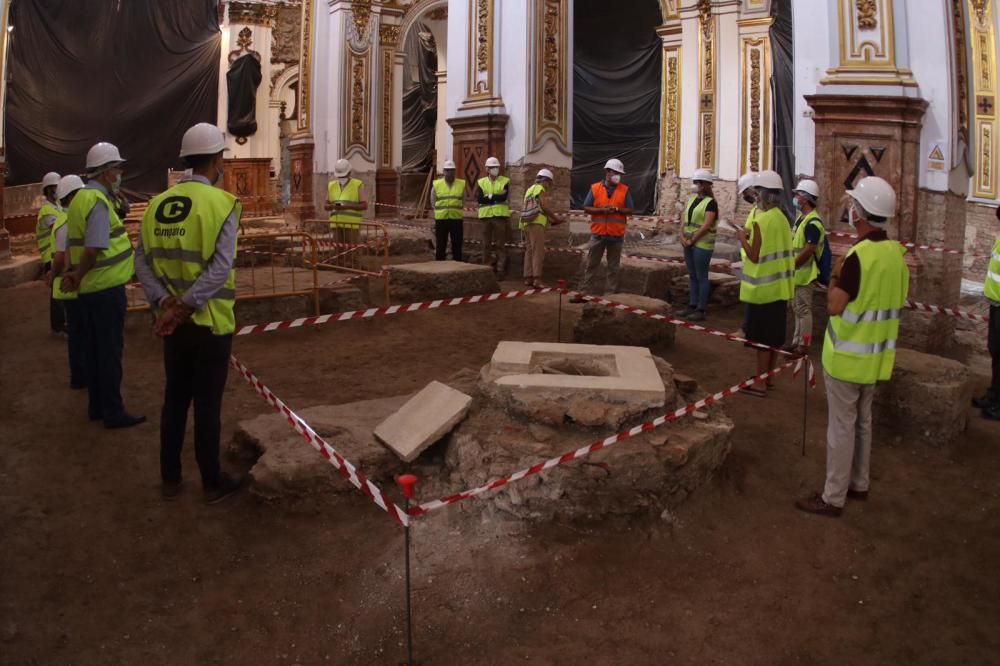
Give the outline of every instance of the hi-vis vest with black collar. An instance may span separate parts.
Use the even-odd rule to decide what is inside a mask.
[[[98,251],[96,262],[92,268],[84,277],[79,286],[79,292],[83,294],[92,293],[123,285],[130,281],[134,273],[134,258],[133,249],[122,220],[109,199],[102,191],[86,187],[77,191],[70,205],[67,218],[68,230],[68,248],[72,267],[79,266],[84,252],[87,220],[96,205],[101,201],[107,208],[110,221],[109,247]]]

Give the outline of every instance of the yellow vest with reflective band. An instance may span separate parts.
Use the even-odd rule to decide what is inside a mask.
[[[484,195],[495,195],[502,194],[505,188],[508,186],[509,180],[506,176],[497,176],[495,183],[488,177],[481,178],[477,183],[480,189]],[[480,205],[479,210],[479,218],[502,217],[510,217],[510,211],[508,201],[494,203],[489,205]]]
[[[72,266],[78,266],[81,262],[84,250],[87,219],[96,204],[102,201],[107,208],[110,222],[109,247],[98,251],[96,262],[93,267],[84,277],[79,287],[79,292],[84,294],[100,291],[129,283],[134,273],[134,262],[133,249],[122,220],[106,195],[99,190],[84,187],[75,194],[68,211],[68,247]]]
[[[794,234],[793,243],[793,248],[796,258],[806,245],[806,237],[805,233],[809,224],[814,224],[820,233],[820,239],[813,257],[807,262],[795,270],[795,286],[806,286],[812,283],[819,275],[818,263],[826,249],[825,228],[817,212],[814,210],[798,221]]]
[[[1000,303],[1000,236],[993,247],[984,285],[984,296],[995,303]]]
[[[744,224],[744,229],[748,231],[748,233],[752,233],[752,225],[755,220],[758,213],[757,205],[754,205],[751,209]],[[744,265],[746,262],[746,253],[741,244],[740,250],[741,260]],[[748,238],[748,242],[752,240],[752,236]]]
[[[358,179],[350,179],[345,187],[341,188],[339,180],[330,181],[328,185],[328,201],[332,203],[339,201],[347,203],[360,203],[360,189],[363,183]],[[334,210],[330,216],[330,228],[349,228],[358,229],[363,219],[363,211],[357,210]]]
[[[691,209],[698,197],[692,197],[687,203],[684,213],[684,222],[683,231],[684,235],[691,237],[699,230],[704,223],[704,220],[708,206],[714,200],[710,197],[703,197],[694,208],[693,214]],[[714,223],[711,228],[694,246],[698,248],[708,250],[714,250],[716,239],[716,227]]]
[[[443,178],[434,181],[433,185],[435,194],[434,214],[435,220],[463,220],[463,200],[465,188],[465,181],[457,178],[450,187]]]
[[[67,293],[61,290],[62,277],[58,276],[53,279],[52,290],[52,297],[57,300],[72,300],[78,298],[78,294],[76,291]],[[53,258],[56,252],[55,241],[57,232],[66,225],[68,217],[66,212],[64,211],[58,214],[55,222],[52,227],[52,252]]]
[[[847,255],[856,254],[861,266],[861,281],[857,298],[850,302],[843,313],[829,318],[823,349],[822,360],[825,371],[838,380],[859,384],[874,384],[877,380],[889,380],[894,364],[901,312],[905,304],[908,291],[909,272],[903,257],[906,251],[900,243],[888,240],[876,242],[864,240],[853,247]]]
[[[238,200],[227,191],[195,181],[185,181],[152,198],[143,218],[141,232],[145,256],[157,278],[165,285],[171,294],[179,298],[192,287],[210,263],[214,254],[218,237],[228,216],[235,209],[238,223],[242,210]],[[191,319],[196,325],[210,327],[214,335],[232,334],[235,329],[234,309],[236,286],[235,270],[231,268],[224,284]]]
[[[787,219],[780,208],[775,207],[767,211],[756,211],[754,233],[761,233],[761,244],[758,262],[754,263],[747,258],[743,261],[740,291],[740,300],[746,303],[762,304],[791,299],[793,292],[794,264],[794,256],[790,226]]]
[[[548,220],[546,215],[540,209],[537,215],[534,219],[527,221],[522,219],[519,223],[519,229],[524,230],[530,224],[538,224],[544,226],[548,226]],[[526,202],[530,199],[536,197],[547,190],[541,183],[533,183],[525,193],[524,200]]]
[[[62,210],[47,201],[40,208],[37,216],[36,229],[36,240],[39,252],[43,262],[47,263],[51,261],[54,249],[54,238],[53,233],[54,225],[50,227],[43,224],[43,220],[50,215],[59,219]]]

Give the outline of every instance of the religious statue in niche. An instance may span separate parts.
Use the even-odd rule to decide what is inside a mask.
[[[256,110],[256,97],[257,89],[262,80],[260,54],[251,48],[253,42],[251,29],[247,27],[240,31],[237,40],[237,48],[228,55],[229,69],[227,73],[228,107],[227,129],[241,145],[247,143],[247,138],[257,132]]]

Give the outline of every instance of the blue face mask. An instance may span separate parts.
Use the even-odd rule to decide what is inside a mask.
[[[801,205],[800,201],[796,198],[793,198],[793,202],[792,200],[793,205],[796,210],[800,210],[801,209]]]

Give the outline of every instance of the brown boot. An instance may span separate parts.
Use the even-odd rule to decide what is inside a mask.
[[[796,507],[805,512],[832,517],[839,517],[843,509],[825,502],[819,492],[807,498],[800,499],[795,502]]]

